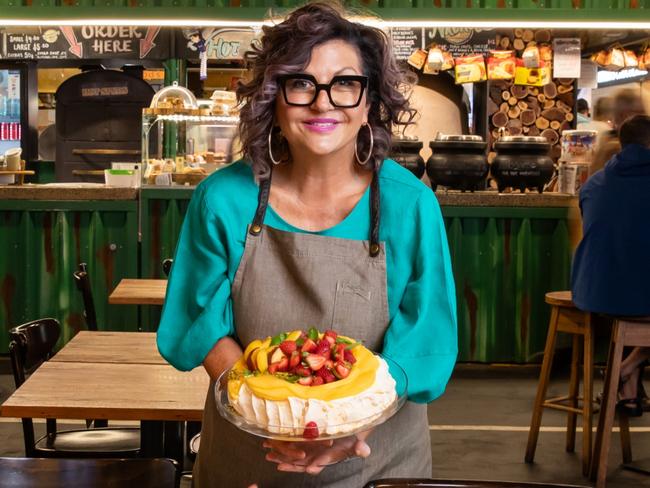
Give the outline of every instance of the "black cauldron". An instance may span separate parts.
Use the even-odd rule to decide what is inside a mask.
[[[429,145],[433,153],[428,160],[426,169],[434,192],[439,184],[451,189],[459,189],[463,191],[473,191],[485,188],[485,182],[489,169],[485,152],[486,144],[480,136],[472,135],[438,135]]]
[[[425,170],[425,163],[423,159],[420,155],[420,151],[423,147],[423,143],[416,139],[400,139],[394,138],[392,141],[391,154],[391,158],[404,167],[412,172],[417,178],[421,178],[424,174]]]
[[[494,145],[497,154],[491,165],[491,174],[497,183],[498,189],[500,193],[507,187],[518,189],[523,193],[527,188],[536,188],[539,193],[543,192],[544,185],[550,181],[554,172],[553,161],[549,155],[551,144],[543,137],[521,136],[507,136],[499,139]]]

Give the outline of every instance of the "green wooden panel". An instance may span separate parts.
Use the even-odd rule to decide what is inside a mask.
[[[6,201],[0,203],[0,276],[0,330],[5,331],[14,326],[41,317],[56,317],[63,326],[61,344],[68,341],[78,330],[85,329],[82,299],[73,282],[72,274],[79,262],[88,262],[99,328],[103,330],[137,330],[137,311],[135,307],[108,305],[107,296],[123,277],[137,277],[137,202],[107,202],[52,202]],[[0,335],[0,353],[8,352],[8,336],[3,331]]]

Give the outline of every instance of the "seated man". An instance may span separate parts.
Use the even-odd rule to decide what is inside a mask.
[[[650,117],[636,114],[620,126],[619,136],[622,150],[608,161],[603,170],[590,177],[580,192],[580,204],[583,220],[583,238],[576,251],[572,273],[572,286],[573,300],[577,307],[583,310],[617,316],[650,316]],[[639,367],[650,355],[650,349],[636,348],[622,363],[620,398],[630,415],[641,415],[641,371]]]

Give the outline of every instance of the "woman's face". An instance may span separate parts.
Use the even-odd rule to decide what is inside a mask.
[[[325,90],[320,90],[317,97],[310,106],[289,106],[280,90],[276,102],[276,121],[288,143],[293,156],[313,157],[334,156],[338,155],[350,157],[353,153],[357,135],[361,127],[368,120],[368,109],[365,89],[358,106],[351,108],[338,108],[332,105]],[[329,84],[334,76],[345,75],[363,75],[362,63],[356,48],[352,45],[341,40],[332,40],[317,46],[312,51],[310,61],[302,73],[312,75],[318,84]],[[295,89],[299,90],[302,86],[294,84]],[[346,89],[342,83],[341,90]]]

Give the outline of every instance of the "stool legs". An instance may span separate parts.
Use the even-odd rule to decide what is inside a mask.
[[[591,323],[591,314],[587,314],[583,346],[583,412],[582,416],[583,426],[582,442],[583,440],[582,455],[583,475],[588,477],[591,462],[592,444],[593,387],[593,372],[594,341],[592,324]]]
[[[602,403],[600,412],[591,468],[591,479],[596,482],[596,488],[604,488],[606,483],[607,465],[612,430],[613,426],[624,343],[622,329],[617,321],[614,326],[612,333],[612,337],[609,351]]]
[[[568,402],[569,406],[575,409],[578,405],[579,385],[579,372],[578,367],[580,355],[580,339],[578,335],[574,335],[572,341],[572,352],[571,367],[569,387]],[[566,452],[574,452],[575,448],[576,425],[577,419],[577,412],[568,412],[567,419],[566,446]]]
[[[533,462],[541,424],[543,406],[549,381],[556,340],[559,317],[559,307],[552,307],[551,316],[540,376],[538,384],[537,390],[530,427],[525,457],[525,460],[528,464]]]

